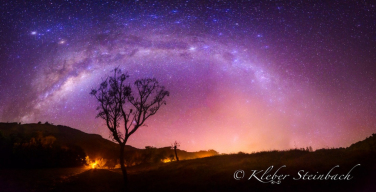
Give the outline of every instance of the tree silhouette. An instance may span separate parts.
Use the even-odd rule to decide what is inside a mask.
[[[177,153],[177,148],[180,147],[180,144],[176,141],[172,144],[171,148],[174,149],[176,160],[179,161],[179,159]]]
[[[122,73],[118,67],[113,70],[113,75],[103,80],[98,89],[92,89],[91,93],[97,100],[99,102],[97,118],[105,119],[107,127],[110,131],[110,137],[120,145],[120,163],[124,181],[125,189],[127,189],[128,184],[127,177],[127,173],[124,160],[124,152],[125,146],[130,136],[136,132],[145,122],[149,117],[155,115],[162,105],[166,105],[165,97],[169,96],[169,92],[165,90],[165,87],[159,85],[159,83],[154,77],[153,79],[149,78],[139,79],[134,82],[133,91],[131,85],[126,85],[126,81],[130,76],[126,73]],[[123,122],[123,126],[119,125]],[[122,126],[123,131],[120,130]]]

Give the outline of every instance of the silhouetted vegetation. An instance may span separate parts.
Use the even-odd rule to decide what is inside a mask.
[[[370,151],[360,150],[354,150],[350,148],[326,149],[320,149],[315,151],[307,150],[307,148],[294,149],[282,151],[273,150],[253,153],[249,154],[243,152],[235,154],[220,155],[204,158],[168,163],[141,165],[128,168],[131,183],[130,191],[162,191],[166,192],[181,191],[279,191],[304,191],[308,192],[325,191],[339,191],[343,192],[350,191],[374,191],[376,184],[374,181],[376,170],[374,163],[376,159]],[[112,171],[102,170],[97,172],[93,171],[89,171],[78,175],[72,178],[68,183],[57,187],[55,191],[78,191],[87,189],[88,184],[90,191],[117,191],[121,190],[121,178],[120,171]],[[332,174],[346,174],[357,164],[361,164],[350,172],[353,179],[344,181],[336,180],[293,180],[292,178],[298,176],[298,171],[303,170],[312,174],[325,174],[336,165],[340,166],[332,170]],[[273,169],[268,174],[273,175],[279,167],[285,165],[287,166],[278,171],[277,175],[284,174],[289,174],[290,176],[279,184],[262,183],[254,178],[248,180],[252,173],[252,170],[264,170],[273,165]],[[242,180],[234,180],[234,172],[240,169],[244,170],[246,175]],[[96,183],[89,183],[88,178],[97,181]],[[111,186],[108,189],[104,186]],[[368,139],[366,143],[371,142]],[[261,177],[262,173],[257,175]]]
[[[365,140],[357,142],[353,144],[349,147],[349,150],[359,150],[372,152],[376,152],[376,134],[372,134],[371,136],[366,138]]]
[[[52,136],[43,136],[41,132],[31,137],[28,137],[22,134],[11,134],[7,137],[0,132],[0,152],[1,156],[0,161],[0,168],[41,168],[64,167],[71,167],[80,166],[84,165],[86,155],[81,147],[72,145],[66,146],[59,145],[55,143],[56,138]]]
[[[0,123],[0,131],[4,137],[10,138],[10,136],[16,137],[18,141],[23,140],[27,142],[33,137],[35,138],[40,134],[56,138],[55,142],[53,144],[57,146],[69,146],[76,145],[82,148],[86,154],[90,159],[94,160],[107,159],[106,167],[110,168],[115,168],[116,165],[120,165],[118,153],[120,147],[115,143],[103,138],[99,135],[93,134],[88,134],[83,132],[66,126],[60,125],[31,124],[24,124],[20,125],[17,123]],[[127,167],[144,164],[150,164],[157,161],[158,163],[174,161],[175,157],[174,150],[169,147],[158,148],[152,149],[153,153],[148,149],[154,147],[147,147],[143,149],[139,149],[126,145],[125,148],[126,153],[125,160],[125,164]],[[189,152],[177,149],[177,153],[180,160],[199,158],[217,155],[219,153],[213,150],[193,152]],[[149,157],[151,152],[152,158]]]
[[[176,160],[179,161],[179,159],[177,153],[177,148],[180,147],[180,144],[176,141],[172,144],[171,148],[174,149]]]
[[[172,147],[157,148],[148,146],[143,149],[127,148],[125,159],[131,184],[129,187],[130,191],[177,191],[224,191],[324,191],[374,191],[376,185],[374,181],[376,170],[375,164],[376,158],[376,151],[373,146],[376,141],[376,134],[366,139],[356,143],[346,148],[329,148],[313,150],[309,147],[280,151],[274,150],[250,153],[241,152],[234,154],[219,155],[213,150],[190,153],[177,149],[178,157],[183,157],[180,162],[161,163],[161,160],[165,160],[175,156]],[[107,170],[87,170],[80,168],[65,168],[63,169],[34,169],[30,170],[16,169],[4,169],[0,171],[0,181],[7,181],[2,186],[1,191],[44,191],[48,190],[57,191],[120,191],[124,189],[122,185],[123,179],[121,169]],[[28,150],[41,146],[47,150],[58,146],[71,146],[59,144],[59,138],[68,137],[72,138],[77,137],[81,140],[87,141],[91,145],[104,139],[97,135],[88,134],[63,126],[28,124],[18,125],[18,123],[10,124],[0,123],[0,149],[3,157],[10,153],[15,149],[21,146]],[[331,173],[336,174],[346,174],[355,164],[361,164],[351,172],[352,179],[348,181],[341,181],[325,180],[315,181],[300,180],[296,181],[292,179],[301,170],[311,173],[326,174],[333,166],[340,165]],[[269,174],[274,174],[275,170],[282,165],[287,165],[277,173],[292,175],[280,184],[261,183],[255,179],[248,179],[253,170],[265,170],[271,166],[275,166]],[[99,159],[98,163],[112,168],[119,163],[119,160]],[[233,178],[234,171],[243,169],[247,176],[240,181]],[[211,157],[187,160],[189,158],[206,157],[204,156],[216,155]],[[7,160],[9,166],[9,158],[1,158],[2,164]],[[18,166],[25,162],[18,161]]]
[[[161,163],[162,160],[167,158],[167,152],[163,150],[158,150],[157,148],[149,146],[145,147],[146,150],[144,152],[143,156],[142,163]]]
[[[167,158],[167,153],[165,150],[161,150],[154,147],[148,146],[145,147],[145,150],[140,151],[138,150],[127,151],[126,153],[125,160],[125,165],[128,167],[134,166],[142,164],[149,164],[162,163],[163,160]]]
[[[115,68],[113,76],[106,78],[97,89],[92,89],[90,94],[94,96],[99,103],[97,117],[104,119],[108,128],[111,133],[110,137],[120,145],[120,162],[125,188],[127,188],[127,174],[124,157],[124,149],[129,137],[137,131],[142,126],[143,126],[146,120],[157,113],[161,106],[166,104],[165,97],[170,95],[163,86],[160,86],[158,80],[150,78],[135,80],[133,91],[131,86],[126,84],[126,81],[129,76],[125,73],[122,73],[119,68]],[[123,131],[120,130],[121,124],[123,124]]]

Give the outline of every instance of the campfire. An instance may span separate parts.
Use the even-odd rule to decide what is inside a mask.
[[[88,155],[85,159],[86,160],[86,164],[88,165],[87,167],[91,169],[107,169],[107,167],[105,165],[107,161],[107,160],[102,158],[100,159],[91,160]]]

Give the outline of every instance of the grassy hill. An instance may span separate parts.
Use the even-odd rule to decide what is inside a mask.
[[[366,192],[376,190],[376,184],[374,180],[376,177],[375,155],[371,153],[342,149],[323,149],[313,152],[299,150],[277,151],[273,151],[250,154],[241,154],[221,155],[209,157],[155,165],[137,166],[128,169],[130,186],[130,191],[187,191],[264,191],[304,191],[308,192],[321,191],[362,191]],[[115,170],[90,170],[74,176],[68,182],[55,186],[52,191],[80,191],[84,190],[95,191],[122,191],[122,186],[121,171],[117,169]],[[325,180],[301,179],[293,180],[299,177],[298,173],[321,174],[325,175],[334,167],[331,176],[336,175],[347,174],[356,164],[361,164],[352,170],[350,174],[353,179],[347,180]],[[260,171],[264,171],[271,166],[274,168],[267,174],[290,175],[282,180],[280,184],[271,184],[265,175],[262,183],[254,177],[250,178],[254,170]],[[244,170],[244,178],[237,180],[234,179],[234,174],[236,170]],[[264,172],[255,175],[260,179]],[[285,166],[277,172],[275,171],[282,166]]]
[[[351,150],[371,151],[376,152],[376,134],[372,134],[371,136],[366,138],[365,140],[357,142],[351,145],[348,149]]]
[[[105,158],[106,159],[117,159],[119,155],[119,148],[117,144],[109,140],[105,139],[101,136],[96,134],[89,134],[76,129],[61,125],[41,124],[29,124],[7,123],[0,123],[0,133],[6,137],[15,137],[19,139],[29,140],[34,137],[38,137],[38,135],[48,136],[52,136],[56,138],[55,143],[64,146],[75,145],[80,146],[91,159]],[[218,154],[215,150],[206,151],[192,152],[187,152],[182,150],[178,150],[177,152],[180,159],[191,159],[210,156]],[[148,151],[145,149],[140,149],[127,145],[126,150],[129,154],[142,153],[142,154]],[[173,151],[168,147],[156,149],[157,153],[162,153],[167,156],[173,154]]]
[[[268,191],[375,191],[376,187],[376,150],[374,146],[376,139],[376,134],[373,135],[346,148],[328,149],[321,149],[314,151],[295,149],[283,151],[270,151],[247,154],[243,153],[226,155],[219,155],[196,159],[192,159],[168,163],[142,164],[128,168],[130,191]],[[0,184],[5,191],[119,191],[123,188],[121,169],[101,170],[89,170],[81,168],[47,169],[5,169],[0,172]],[[105,146],[99,149],[116,148],[116,144],[97,135],[89,134],[63,126],[29,124],[24,125],[0,123],[0,130],[4,136],[18,135],[26,137],[35,135],[41,132],[46,135],[52,135],[56,138],[56,142],[68,143],[73,142],[95,144]],[[334,180],[294,179],[305,173],[320,175],[325,175],[332,169],[331,175],[348,174],[353,167],[350,180]],[[263,173],[272,166],[272,170],[266,174],[289,175],[286,179],[281,180],[281,184],[270,184],[264,175],[263,183],[252,176],[253,171],[264,171],[255,175],[261,179]],[[233,177],[236,170],[243,170],[245,176],[237,180]],[[152,150],[171,151],[168,147]],[[184,152],[187,154],[199,156],[203,154]],[[144,149],[128,148],[132,150],[147,151]],[[91,146],[83,144],[83,148]],[[283,166],[280,170],[276,174],[276,170]]]

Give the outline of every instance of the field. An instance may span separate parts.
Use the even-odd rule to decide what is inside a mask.
[[[58,184],[66,182],[69,178],[73,176],[87,171],[86,168],[81,167],[79,168],[66,168],[44,169],[6,169],[0,170],[0,181],[1,191],[47,191],[52,189]]]
[[[376,187],[374,180],[376,177],[375,154],[367,152],[349,152],[338,149],[327,149],[314,152],[296,150],[263,152],[252,154],[240,154],[224,155],[176,162],[142,165],[128,168],[129,187],[129,191],[277,191],[374,191]],[[13,170],[1,170],[0,177],[2,191],[119,191],[123,190],[121,170],[117,169],[104,169],[67,168],[63,169]],[[356,164],[360,164],[351,171],[352,180],[294,180],[293,177],[297,178],[299,171],[324,174],[337,165],[340,166],[332,170],[331,174],[347,174]],[[266,170],[269,166],[274,166],[270,174],[274,174],[276,170],[283,165],[287,166],[280,169],[277,174],[289,174],[289,176],[279,184],[262,183],[254,177],[248,180],[254,170]],[[245,178],[234,180],[234,172],[240,169],[245,171]]]

